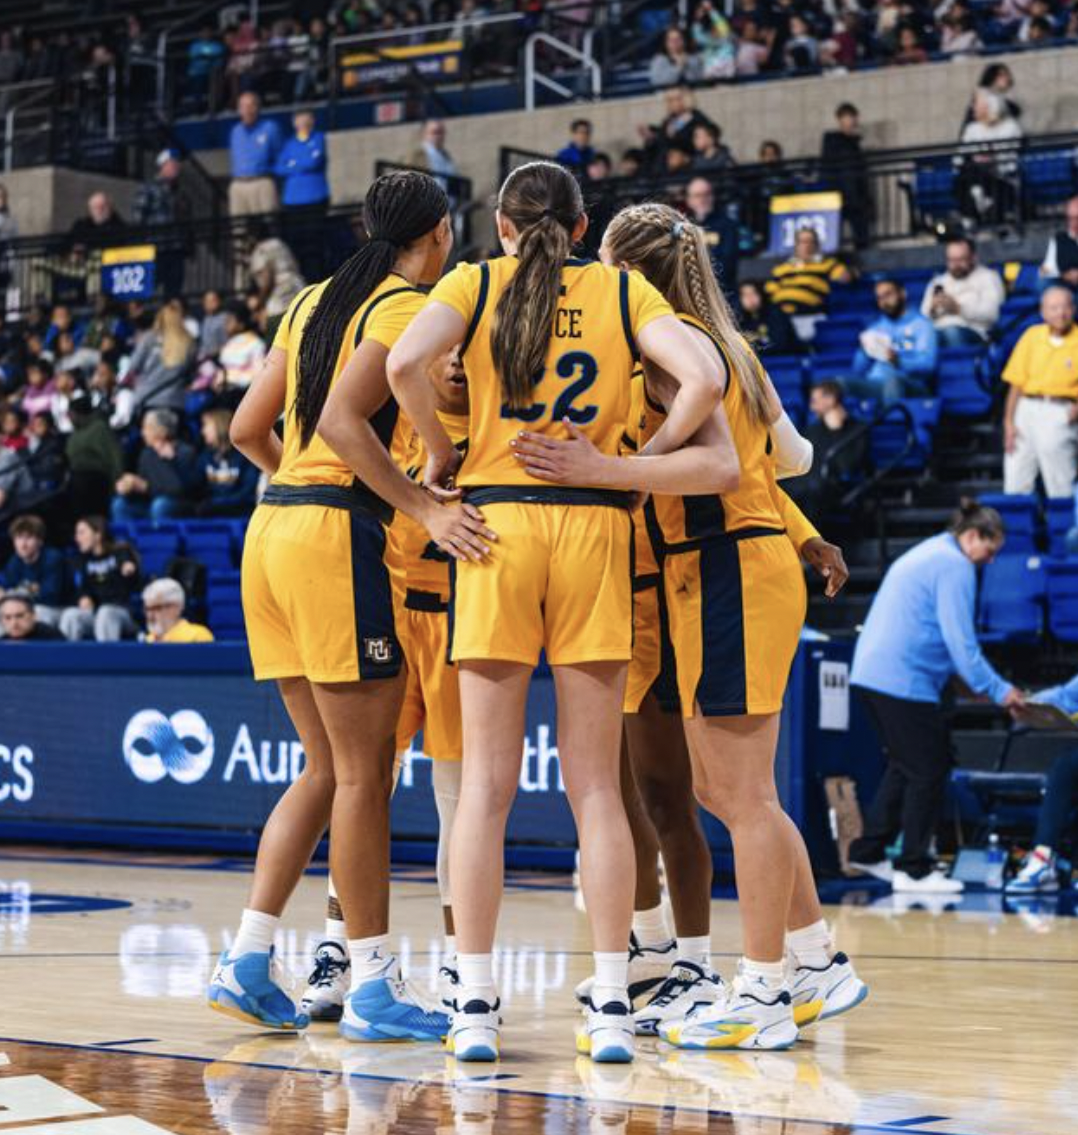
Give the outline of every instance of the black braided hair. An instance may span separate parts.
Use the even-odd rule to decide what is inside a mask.
[[[301,446],[305,448],[313,437],[327,399],[348,324],[360,306],[391,271],[400,251],[433,230],[449,210],[448,198],[439,183],[426,174],[414,171],[399,171],[375,179],[367,193],[363,213],[368,240],[333,275],[303,328],[297,367],[297,389],[294,410],[300,430]]]

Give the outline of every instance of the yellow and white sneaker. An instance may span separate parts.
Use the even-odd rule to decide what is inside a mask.
[[[665,1022],[658,1028],[661,1038],[676,1047],[688,1049],[751,1049],[782,1050],[790,1047],[797,1041],[798,1029],[794,1020],[790,993],[785,989],[778,992],[768,989],[765,983],[739,972],[732,983],[724,987],[724,996],[712,1005],[698,1008],[678,1022]]]
[[[578,1028],[576,1045],[578,1053],[589,1056],[596,1063],[630,1064],[634,1057],[635,1024],[627,997],[625,1000],[609,1000],[597,1008],[590,1001],[585,1008],[584,1023]]]
[[[451,1017],[451,1023],[446,1043],[447,1050],[459,1063],[492,1062],[498,1060],[501,1021],[500,1014],[500,998],[492,1004],[480,999],[471,999],[457,1006]]]
[[[868,987],[857,975],[847,955],[838,951],[827,966],[821,969],[798,965],[790,958],[787,971],[795,1023],[800,1027],[819,1022],[852,1010],[868,996]]]
[[[681,1020],[698,1007],[714,1004],[722,995],[722,980],[718,975],[691,961],[680,960],[674,966],[666,980],[661,984],[646,1004],[634,1012],[635,1030],[637,1036],[658,1036],[660,1024],[668,1021],[675,1022]]]

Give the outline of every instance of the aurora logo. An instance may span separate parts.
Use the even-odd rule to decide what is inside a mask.
[[[128,722],[123,739],[123,751],[126,762],[137,779],[148,784],[156,783],[167,777],[186,785],[196,783],[204,777],[212,765],[214,754],[214,736],[204,718],[196,710],[181,710],[169,716],[153,709],[138,711]]]

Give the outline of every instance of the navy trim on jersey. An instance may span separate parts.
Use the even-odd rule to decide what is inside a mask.
[[[298,312],[304,300],[318,285],[314,284],[308,286],[300,292],[294,300],[291,312],[288,321],[288,330],[290,334]]]
[[[461,357],[466,352],[477,329],[488,299],[490,284],[490,272],[489,263],[485,261],[479,265],[480,275],[479,290],[474,311],[460,348]]]
[[[615,507],[629,510],[631,506],[630,492],[563,486],[493,485],[465,488],[465,500],[479,506],[490,504],[505,503],[580,505]]]
[[[369,303],[357,327],[354,342],[354,347],[358,347],[363,337],[368,319],[372,311],[383,301],[393,296],[408,292],[422,294],[419,289],[409,286],[391,289],[382,294]]]
[[[620,310],[624,334],[634,361],[639,360],[640,356],[633,332],[629,304],[629,284],[630,278],[628,272],[620,269],[619,276],[619,298]]]

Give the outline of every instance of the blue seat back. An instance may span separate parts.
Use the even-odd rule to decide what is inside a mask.
[[[1047,588],[1048,626],[1054,636],[1063,642],[1078,643],[1078,561],[1050,561],[1047,566]]]
[[[1040,499],[1034,494],[1025,495],[996,493],[987,493],[980,496],[980,503],[999,512],[1004,522],[1006,534],[1005,553],[1011,555],[1035,552],[1040,531]]]
[[[1037,555],[1003,554],[983,569],[978,610],[978,632],[984,642],[1022,641],[1035,642],[1042,636],[1044,627],[1044,608],[1047,583],[1047,573],[1043,559]]]

